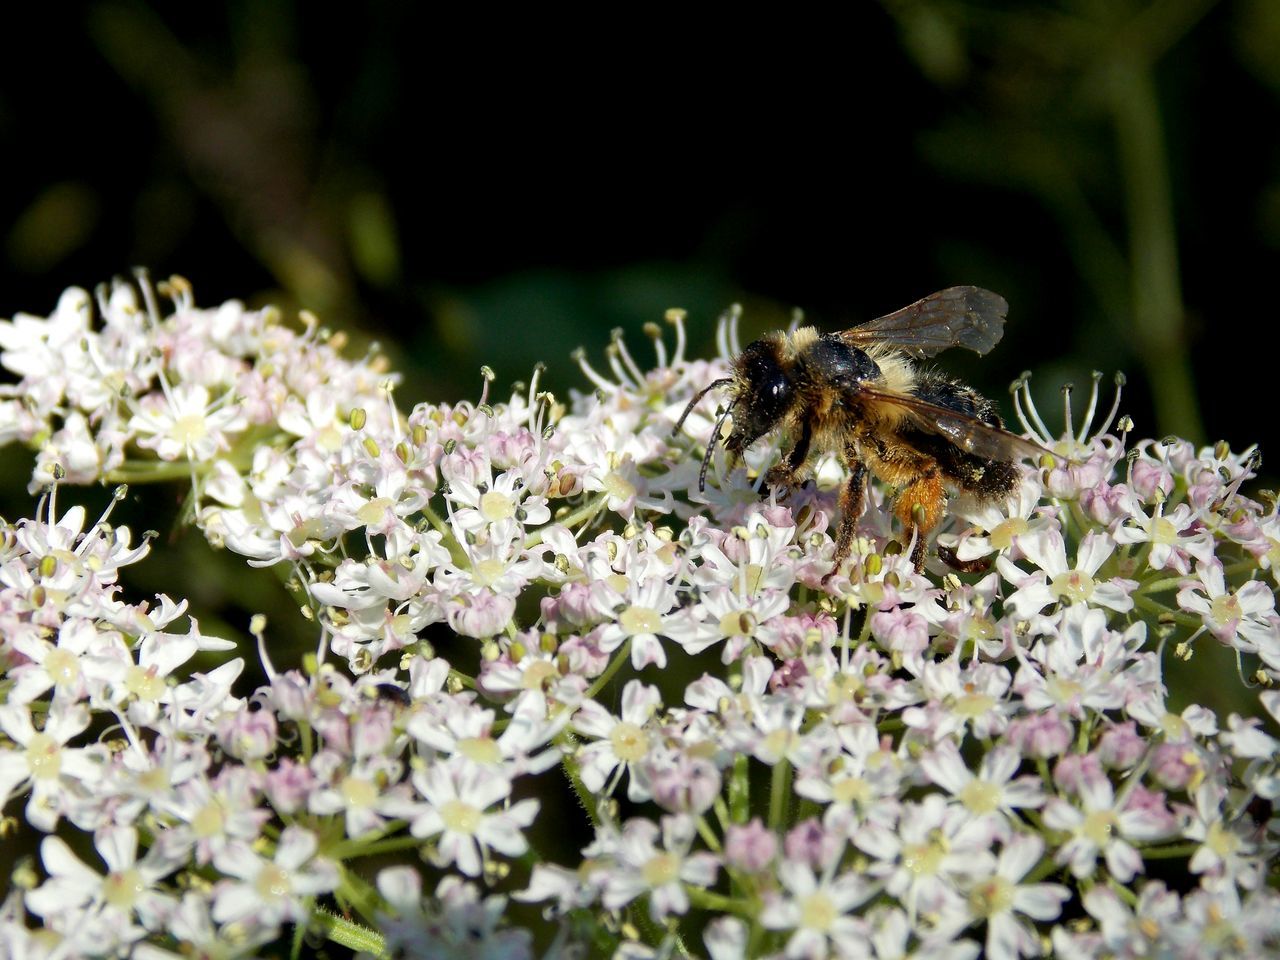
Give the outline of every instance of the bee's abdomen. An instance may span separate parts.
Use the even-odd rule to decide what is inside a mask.
[[[1003,422],[994,404],[971,387],[936,371],[926,371],[919,375],[913,392],[919,399],[975,418],[997,428],[1003,428]]]
[[[1017,485],[1019,470],[1012,462],[985,458],[970,453],[943,437],[921,431],[908,429],[911,445],[933,456],[943,477],[965,492],[987,499],[997,499],[1011,493]],[[935,371],[929,371],[919,375],[914,392],[919,399],[976,419],[993,427],[1003,428],[1003,422],[994,404],[971,387]]]

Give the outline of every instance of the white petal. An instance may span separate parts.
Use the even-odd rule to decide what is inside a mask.
[[[61,838],[55,836],[45,837],[41,845],[41,860],[46,870],[51,876],[73,881],[97,889],[102,884],[103,877],[84,864]]]
[[[1043,921],[1052,921],[1060,915],[1062,904],[1072,896],[1069,888],[1059,884],[1041,883],[1022,886],[1015,891],[1013,903],[1016,910],[1036,920]]]
[[[118,826],[104,829],[98,835],[95,842],[98,852],[112,871],[120,871],[130,867],[136,862],[137,846],[137,833],[134,828],[126,826]]]

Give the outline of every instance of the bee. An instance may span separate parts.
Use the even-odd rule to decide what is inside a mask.
[[[839,332],[820,333],[814,326],[771,333],[747,345],[732,361],[731,375],[711,382],[691,399],[672,432],[676,433],[706,393],[727,386],[730,401],[717,418],[701,466],[698,489],[705,490],[706,476],[717,443],[722,441],[734,464],[759,438],[781,427],[791,447],[766,473],[762,493],[787,493],[803,482],[812,451],[830,451],[841,459],[849,474],[838,496],[840,513],[833,570],[838,571],[851,552],[856,524],[864,506],[868,473],[897,490],[892,510],[904,528],[904,543],[913,543],[911,558],[917,572],[923,570],[928,535],[944,517],[949,490],[988,502],[1008,497],[1018,484],[1017,459],[1038,457],[1044,452],[1038,445],[1006,431],[994,404],[970,387],[935,370],[918,369],[913,362],[958,345],[984,356],[1001,338],[1008,303],[999,295],[977,287],[959,286],[942,290],[888,315]],[[939,557],[959,570],[979,570],[940,548]],[[721,435],[726,417],[733,422],[727,438]]]

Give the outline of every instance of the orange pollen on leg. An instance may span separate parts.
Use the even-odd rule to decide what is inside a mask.
[[[938,524],[943,515],[946,501],[945,489],[941,477],[931,477],[918,480],[910,484],[901,491],[895,503],[894,513],[906,529],[918,525],[922,536]]]

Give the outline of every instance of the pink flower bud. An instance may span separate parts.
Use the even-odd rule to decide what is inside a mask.
[[[760,872],[770,865],[777,853],[778,843],[776,835],[765,827],[760,818],[756,817],[744,825],[731,825],[726,833],[725,848],[725,857],[727,865],[735,869],[750,873]]]

